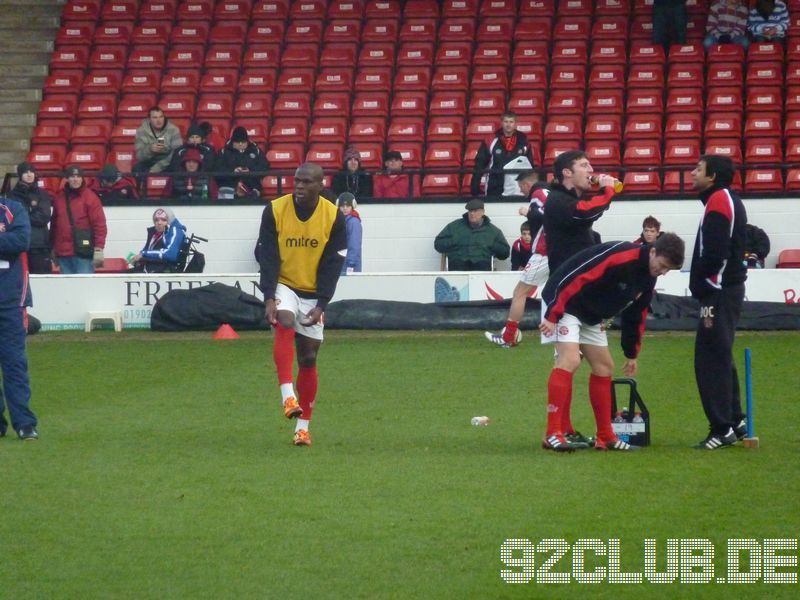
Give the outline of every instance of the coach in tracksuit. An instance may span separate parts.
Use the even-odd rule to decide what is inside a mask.
[[[28,275],[27,252],[30,244],[31,228],[28,212],[18,201],[0,197],[0,367],[2,371],[2,388],[0,392],[0,438],[6,434],[8,423],[4,417],[5,406],[4,395],[7,402],[12,426],[22,440],[35,440],[38,436],[36,429],[37,419],[29,407],[30,391],[26,350],[27,317],[26,307],[31,305],[31,295],[28,286]]]
[[[638,356],[648,308],[658,276],[681,266],[684,258],[684,241],[675,234],[669,233],[659,238],[654,245],[641,245],[630,242],[608,242],[585,249],[565,261],[550,277],[541,294],[542,316],[539,328],[542,334],[542,344],[556,343],[557,360],[548,380],[547,432],[542,444],[546,450],[567,451],[586,447],[586,443],[567,440],[562,414],[570,400],[574,374],[580,364],[582,355],[590,363],[589,396],[597,426],[595,448],[601,450],[631,450],[636,448],[618,439],[611,426],[611,395],[614,366],[602,322],[621,312],[622,328],[621,344],[626,358],[623,368],[625,375],[632,377],[636,374]]]
[[[526,168],[530,169],[534,166],[531,145],[526,135],[517,129],[516,113],[506,112],[501,115],[501,126],[490,139],[482,142],[476,154],[471,185],[471,194],[477,197],[480,193],[480,185],[483,173],[488,170],[485,192],[486,196],[501,196],[504,192],[506,174],[504,170],[505,165],[518,158],[526,158],[528,164]]]
[[[746,434],[740,399],[738,377],[732,354],[735,333],[744,298],[747,270],[741,258],[744,254],[746,233],[747,215],[741,199],[729,189],[735,172],[730,158],[714,155],[706,155],[701,157],[692,174],[694,189],[699,192],[704,208],[693,253],[690,276],[690,291],[700,302],[700,314],[695,343],[695,374],[700,397],[710,428],[708,436],[694,447],[711,450],[732,445]]]

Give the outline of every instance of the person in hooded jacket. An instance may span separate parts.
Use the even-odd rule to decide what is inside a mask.
[[[50,237],[54,256],[62,274],[80,274],[93,273],[95,268],[104,265],[104,250],[107,233],[106,217],[100,198],[86,186],[83,172],[79,166],[70,166],[66,173],[67,183],[54,198]],[[89,230],[91,234],[91,243],[80,251],[76,246],[79,239],[76,235],[76,230]]]
[[[38,185],[37,176],[34,166],[24,161],[17,166],[18,181],[14,188],[9,192],[8,196],[19,201],[27,209],[31,226],[30,248],[28,252],[28,260],[29,272],[33,274],[48,274],[52,273],[49,225],[52,214],[52,199],[49,193]]]
[[[359,151],[353,146],[347,148],[344,154],[344,164],[343,169],[337,172],[333,177],[332,188],[333,192],[338,196],[343,193],[348,192],[356,198],[373,197],[373,186],[372,175],[363,169],[361,163],[361,157]]]
[[[230,140],[219,153],[216,163],[215,170],[226,175],[217,175],[217,182],[220,187],[232,188],[236,197],[259,197],[262,189],[261,181],[265,173],[269,168],[269,164],[264,153],[259,149],[257,145],[249,140],[247,130],[240,126],[233,130]]]
[[[196,149],[201,156],[202,170],[211,173],[214,169],[217,154],[215,149],[206,141],[211,128],[210,123],[204,122],[199,124],[192,124],[188,129],[185,143],[180,146],[173,152],[170,164],[165,172],[175,172],[179,171],[183,163],[186,152],[190,149]]]
[[[181,167],[168,181],[163,196],[184,202],[191,202],[213,200],[218,198],[218,188],[215,179],[204,172],[201,152],[195,148],[189,148],[184,152]]]
[[[140,252],[129,260],[135,269],[148,273],[173,272],[178,271],[178,263],[182,246],[186,236],[186,229],[175,216],[171,209],[163,207],[156,209],[153,214],[153,226],[147,229],[147,238],[144,246]]]
[[[90,184],[90,189],[95,192],[104,204],[111,202],[124,202],[130,200],[138,200],[139,196],[135,182],[132,178],[122,175],[117,167],[111,164],[106,164],[100,172],[98,177]]]
[[[363,230],[360,215],[356,209],[357,205],[357,201],[353,194],[348,192],[344,192],[338,196],[336,203],[340,211],[345,216],[345,223],[347,239],[347,253],[344,264],[342,266],[341,275],[345,275],[362,271],[362,242]]]

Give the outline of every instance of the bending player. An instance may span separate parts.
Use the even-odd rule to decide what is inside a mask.
[[[266,320],[274,327],[273,357],[276,367],[285,417],[297,419],[293,444],[311,446],[309,427],[316,396],[318,383],[316,360],[323,337],[323,312],[334,294],[346,253],[347,243],[344,217],[333,203],[319,196],[323,186],[323,171],[317,164],[305,163],[295,171],[294,192],[273,200],[263,211],[259,237],[260,251],[260,286],[264,295]],[[293,385],[293,367],[296,349],[298,360],[297,395]]]
[[[518,328],[524,313],[526,300],[532,291],[546,282],[549,272],[547,261],[547,252],[544,233],[542,227],[543,211],[549,192],[547,185],[545,171],[536,169],[523,172],[517,178],[520,190],[528,196],[529,204],[520,208],[519,213],[527,218],[531,230],[533,252],[520,276],[520,280],[515,287],[505,326],[500,333],[485,332],[486,339],[502,348],[509,348],[517,344]]]
[[[556,362],[548,381],[547,429],[542,445],[546,450],[569,451],[586,447],[584,443],[569,441],[565,436],[563,416],[571,398],[574,374],[580,364],[582,353],[590,365],[589,396],[597,427],[594,447],[599,450],[629,451],[638,448],[616,438],[611,425],[611,389],[614,366],[602,322],[621,312],[622,324],[621,343],[626,359],[622,370],[627,377],[635,376],[646,316],[657,278],[670,270],[679,269],[683,263],[685,249],[683,239],[672,233],[665,233],[652,245],[641,245],[629,242],[608,242],[584,250],[565,261],[550,277],[542,293],[542,316],[540,326],[543,344],[556,343]]]

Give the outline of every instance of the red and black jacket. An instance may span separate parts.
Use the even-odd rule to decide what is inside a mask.
[[[650,274],[649,263],[649,253],[652,246],[619,241],[612,241],[591,247],[576,254],[567,260],[551,275],[541,294],[543,318],[556,324],[567,312],[588,325],[594,325],[621,313],[622,327],[622,347],[626,358],[636,358],[639,352],[648,308],[657,279]]]

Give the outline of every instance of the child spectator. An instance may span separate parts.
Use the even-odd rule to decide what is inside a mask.
[[[337,199],[336,203],[345,218],[346,231],[347,237],[347,253],[344,264],[342,266],[341,275],[345,275],[362,271],[362,235],[363,231],[359,213],[355,210],[357,206],[357,201],[353,194],[348,192],[343,192]]]
[[[789,14],[786,4],[781,0],[756,0],[754,7],[750,10],[747,27],[754,42],[783,42],[789,26]]]
[[[380,198],[418,198],[420,195],[420,184],[418,175],[410,175],[403,172],[403,159],[401,153],[397,151],[387,151],[384,156],[385,171],[375,176],[374,181],[374,196]]]
[[[715,44],[730,43],[736,43],[742,46],[746,52],[750,42],[747,36],[748,6],[740,0],[717,0],[710,5],[706,29],[707,33],[703,43],[707,51]]]
[[[170,178],[164,191],[164,196],[183,202],[195,202],[200,201],[204,202],[218,197],[218,189],[216,183],[212,177],[204,172],[201,152],[196,148],[188,148],[184,153],[180,169]]]
[[[660,230],[661,224],[654,216],[648,216],[643,220],[642,227],[642,234],[633,242],[639,244],[651,244],[663,234]]]
[[[516,271],[523,270],[532,255],[532,238],[530,225],[527,221],[520,225],[520,237],[513,242],[511,252],[511,270]]]
[[[98,178],[93,181],[90,188],[100,198],[103,203],[133,200],[137,200],[139,197],[135,181],[128,177],[123,177],[117,167],[111,164],[106,164],[100,172]]]

